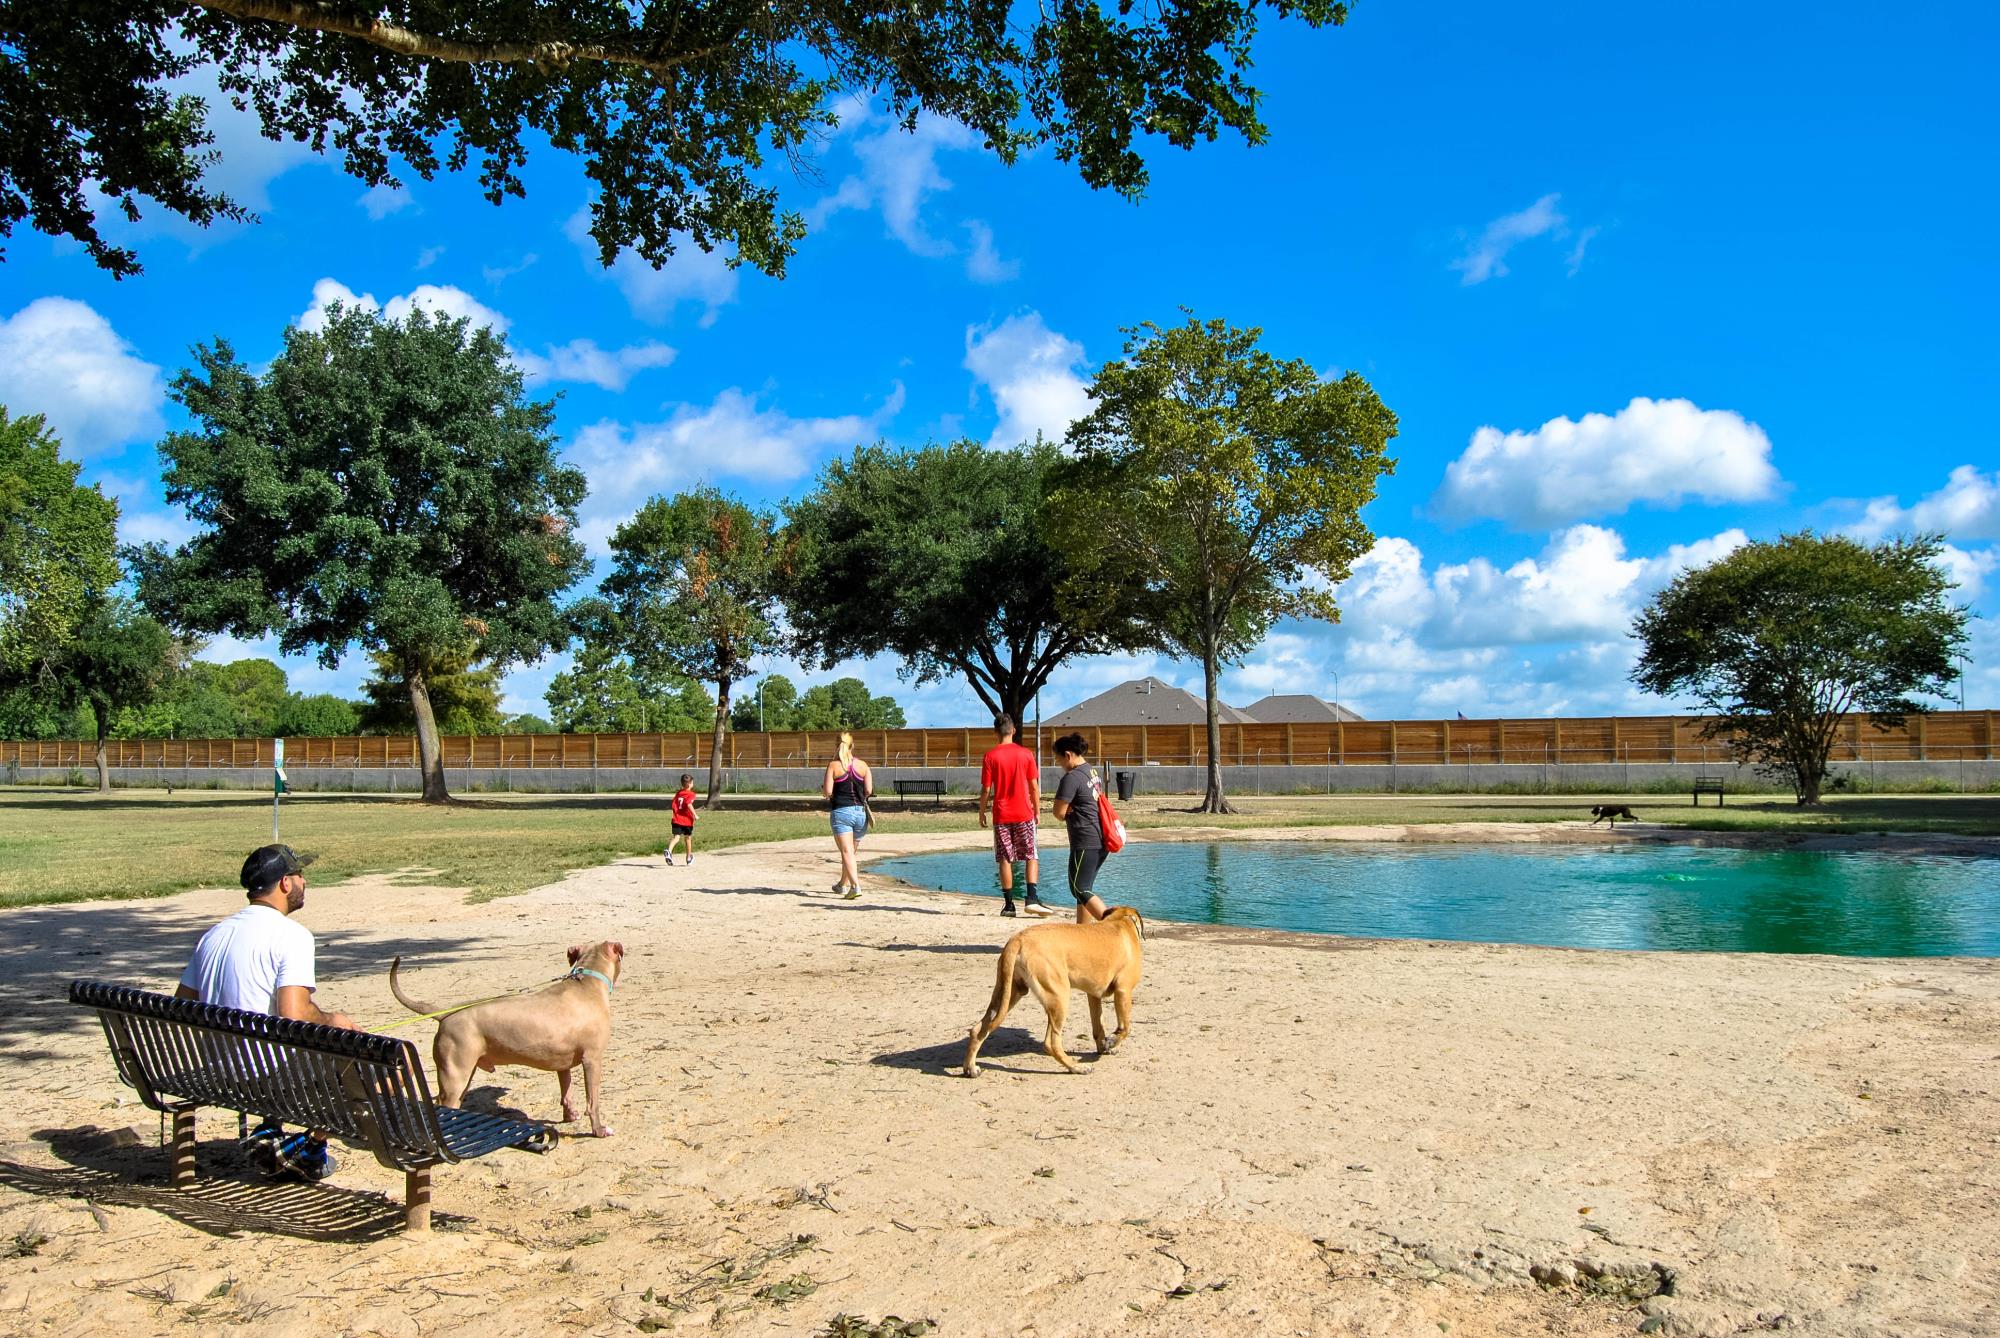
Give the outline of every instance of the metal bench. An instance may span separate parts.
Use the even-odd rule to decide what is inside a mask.
[[[191,1188],[196,1178],[194,1114],[203,1105],[236,1110],[305,1126],[370,1148],[381,1165],[406,1172],[405,1229],[424,1232],[430,1226],[431,1166],[470,1159],[507,1147],[546,1153],[557,1136],[552,1126],[436,1106],[411,1041],[231,1009],[105,983],[76,980],[69,987],[69,1001],[97,1012],[121,1079],[136,1090],[146,1106],[172,1117],[171,1174],[175,1188]]]
[[[1697,775],[1693,781],[1692,804],[1700,807],[1700,797],[1705,793],[1713,793],[1717,798],[1719,807],[1724,805],[1725,777],[1718,775]]]
[[[945,787],[942,780],[931,778],[898,778],[893,782],[898,795],[900,808],[906,809],[909,794],[929,794],[933,799],[933,807],[940,806]]]

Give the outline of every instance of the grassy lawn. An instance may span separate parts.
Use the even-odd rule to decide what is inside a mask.
[[[482,796],[438,809],[393,797],[302,794],[285,799],[282,838],[318,856],[313,878],[322,885],[367,872],[419,870],[420,881],[472,889],[477,896],[506,895],[557,880],[567,871],[662,848],[666,834],[665,796]],[[232,886],[244,854],[270,838],[269,795],[229,792],[114,791],[110,796],[48,788],[0,788],[0,907],[44,902],[160,896],[198,886]],[[1592,795],[1289,795],[1238,798],[1244,812],[1219,818],[1189,813],[1191,796],[1140,796],[1123,807],[1129,826],[1143,828],[1471,822],[1555,822],[1587,817]],[[1690,808],[1684,796],[1637,795],[1625,797],[1646,821],[1712,830],[1789,830],[1819,834],[1918,831],[1973,835],[2000,835],[2000,796],[1840,796],[1818,810],[1800,811],[1788,801],[1736,796],[1726,808]],[[698,828],[699,849],[827,834],[817,798],[736,795],[703,815]],[[977,830],[972,802],[956,798],[938,809],[883,810],[884,833]]]

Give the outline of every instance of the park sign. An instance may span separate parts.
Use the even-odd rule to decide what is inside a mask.
[[[273,755],[274,775],[274,797],[288,791],[288,783],[284,768],[285,740],[277,737],[274,741]]]

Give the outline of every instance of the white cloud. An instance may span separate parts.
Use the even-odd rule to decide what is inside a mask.
[[[1558,208],[1560,195],[1552,193],[1542,197],[1523,210],[1497,218],[1488,224],[1462,257],[1452,262],[1450,267],[1461,272],[1463,285],[1475,285],[1509,273],[1504,257],[1519,243],[1544,235],[1565,236],[1568,222]],[[1581,246],[1575,254],[1580,262]]]
[[[1762,429],[1731,410],[1703,410],[1684,399],[1655,400],[1640,396],[1614,415],[1586,414],[1579,422],[1559,416],[1531,432],[1478,428],[1464,453],[1447,467],[1445,481],[1433,498],[1434,509],[1452,519],[1495,517],[1519,529],[1542,529],[1587,517],[1621,513],[1637,501],[1672,506],[1693,495],[1709,503],[1752,501],[1772,496],[1781,480],[1770,461],[1771,443]]]
[[[714,324],[722,307],[737,300],[739,274],[721,250],[705,251],[685,237],[678,239],[676,251],[663,267],[656,269],[632,251],[618,255],[609,272],[635,315],[654,324],[669,319],[682,301],[702,302],[704,309],[699,323],[705,328]],[[589,209],[581,208],[565,224],[565,231],[592,270],[600,269],[598,245],[589,232]]]
[[[445,254],[447,248],[442,245],[433,245],[422,249],[413,268],[420,271],[429,268],[440,258]]]
[[[358,293],[331,277],[318,280],[314,285],[311,303],[295,322],[300,329],[317,332],[325,327],[329,308],[336,302],[346,307],[380,312],[390,321],[403,322],[417,308],[452,319],[468,318],[474,327],[489,327],[503,336],[511,325],[508,319],[455,286],[420,284],[409,293],[391,298],[386,304],[378,302],[372,293]]]
[[[567,381],[590,383],[612,391],[622,391],[638,370],[668,366],[676,355],[676,350],[664,344],[651,341],[614,350],[602,350],[592,339],[580,338],[559,346],[552,346],[542,354],[520,351],[513,355],[528,382]]]
[[[216,67],[204,63],[166,85],[176,94],[191,94],[201,98],[206,106],[205,126],[215,139],[210,148],[216,157],[203,168],[203,184],[210,189],[221,189],[240,205],[261,215],[271,209],[268,186],[281,175],[318,157],[307,144],[290,139],[272,140],[263,135],[261,120],[253,109],[237,110],[229,95],[219,90]]]
[[[165,394],[160,368],[141,359],[104,317],[82,301],[43,296],[0,322],[0,401],[13,417],[42,413],[73,459],[107,452],[136,439],[158,436],[164,428],[160,410]]]
[[[373,187],[358,198],[357,202],[371,220],[379,221],[406,208],[414,201],[409,191],[382,183]]]
[[[1598,225],[1584,228],[1578,235],[1576,241],[1566,259],[1566,275],[1573,278],[1581,268],[1586,250],[1591,240],[1602,230]]]
[[[974,219],[966,222],[963,226],[973,239],[973,248],[967,259],[967,276],[975,282],[992,284],[1012,280],[1018,276],[1020,267],[1018,260],[1002,261],[995,248],[993,230],[983,221]]]
[[[497,287],[507,279],[523,272],[537,263],[539,259],[538,253],[529,252],[523,255],[521,259],[512,265],[492,266],[482,267],[482,276],[489,285]]]
[[[779,409],[760,405],[755,394],[730,387],[708,405],[678,404],[663,422],[630,424],[603,419],[577,433],[568,457],[588,475],[591,487],[579,532],[593,551],[602,552],[610,532],[652,495],[719,478],[739,478],[765,484],[789,482],[806,475],[829,449],[840,450],[871,441],[902,408],[906,392],[899,382],[874,413],[796,419]]]
[[[1395,536],[1381,538],[1336,591],[1343,615],[1337,631],[1324,634],[1338,652],[1319,651],[1317,659],[1339,669],[1344,700],[1365,714],[1384,709],[1421,714],[1520,715],[1638,709],[1646,700],[1626,678],[1631,662],[1630,627],[1645,601],[1684,568],[1706,564],[1748,541],[1743,531],[1733,529],[1649,556],[1629,556],[1621,535],[1600,526],[1579,525],[1552,535],[1540,554],[1501,567],[1482,557],[1429,568],[1416,544]],[[1308,675],[1316,661],[1311,650],[1291,654],[1288,661]]]
[[[1988,548],[1967,550],[1946,543],[1940,555],[1942,566],[1957,588],[1949,593],[1953,603],[1970,603],[1978,600],[1985,590],[1987,576],[2000,567],[2000,549]]]
[[[1985,476],[1974,465],[1961,465],[1953,470],[1945,486],[1904,509],[1894,497],[1886,496],[1869,501],[1862,519],[1848,527],[1849,531],[1872,542],[1893,533],[1939,532],[1961,541],[2000,540],[2000,470]]]
[[[1075,370],[1085,362],[1082,345],[1049,329],[1037,311],[1011,317],[996,327],[968,326],[964,364],[993,398],[1000,417],[988,445],[1007,448],[1030,440],[1038,433],[1059,442],[1072,422],[1091,411],[1086,379]]]

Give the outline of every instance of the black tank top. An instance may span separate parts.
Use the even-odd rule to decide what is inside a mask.
[[[845,773],[836,779],[829,800],[830,809],[864,806],[866,799],[866,782],[851,762]]]

